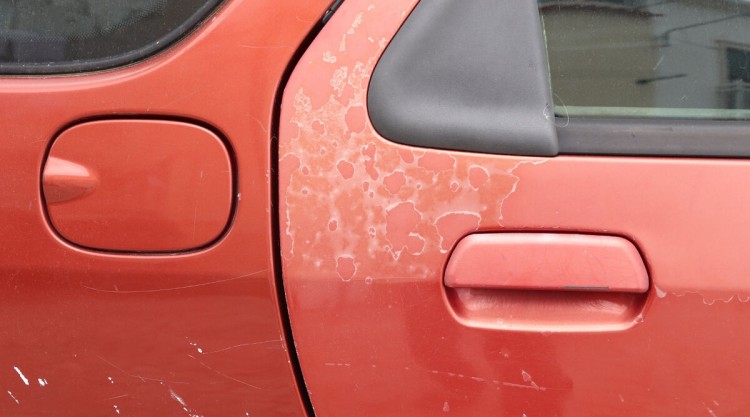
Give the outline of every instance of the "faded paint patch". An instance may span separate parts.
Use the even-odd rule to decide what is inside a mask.
[[[337,165],[337,169],[342,178],[347,179],[351,179],[354,174],[354,167],[351,163],[341,160],[343,161],[339,161]]]
[[[424,240],[413,232],[423,216],[415,209],[414,204],[410,202],[405,203],[399,203],[387,211],[386,218],[386,238],[391,245],[391,250],[394,254],[394,258],[398,259],[402,251],[406,250],[409,253],[415,254],[421,252],[424,245]]]
[[[403,162],[407,164],[410,164],[414,162],[414,156],[413,151],[407,148],[398,148],[398,153]]]
[[[370,14],[394,12],[374,9],[360,11],[353,15],[336,54],[336,65],[331,64],[333,53],[326,49],[307,52],[312,58],[303,60],[289,81],[283,107],[279,145],[280,163],[280,207],[283,224],[282,245],[284,276],[308,275],[312,270],[316,279],[329,277],[339,281],[399,278],[441,280],[441,270],[447,251],[463,236],[484,227],[497,228],[506,196],[512,194],[519,181],[512,171],[522,163],[542,161],[534,158],[502,158],[438,150],[412,148],[384,140],[367,120],[367,89],[370,75],[390,36],[379,25],[367,24]],[[301,167],[309,167],[310,175],[304,175]]]
[[[343,281],[348,281],[352,279],[356,272],[356,266],[352,257],[346,256],[339,256],[336,261],[336,269],[339,276]]]
[[[360,132],[364,130],[366,123],[366,112],[363,106],[355,106],[348,109],[345,118],[346,124],[349,129],[353,132]]]
[[[478,214],[472,213],[454,212],[456,213],[448,213],[438,218],[435,223],[437,229],[440,236],[440,247],[441,251],[445,252],[451,249],[456,242],[468,232],[476,230],[478,227],[481,219]]]
[[[418,166],[431,170],[437,171],[450,170],[454,168],[456,163],[455,158],[451,156],[446,153],[428,153],[421,157],[418,162]]]
[[[472,188],[478,190],[486,183],[489,178],[487,171],[483,168],[479,166],[472,166],[469,170],[469,181]]]
[[[388,191],[392,194],[397,194],[401,188],[406,184],[406,177],[402,171],[397,171],[390,174],[383,179],[383,183]]]

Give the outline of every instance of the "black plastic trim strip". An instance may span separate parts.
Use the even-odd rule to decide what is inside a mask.
[[[398,143],[424,147],[502,154],[552,156],[558,151],[550,94],[548,68],[541,25],[536,2],[532,0],[512,1],[484,0],[459,1],[421,0],[403,24],[383,54],[372,75],[368,92],[368,113],[374,128],[385,138]]]
[[[29,76],[36,75],[68,74],[103,70],[130,65],[170,48],[178,41],[192,33],[227,0],[208,0],[185,21],[159,39],[143,47],[121,54],[108,57],[86,60],[78,60],[61,62],[33,63],[0,62],[0,75],[4,76],[23,75]]]
[[[704,157],[745,158],[750,157],[750,121],[714,120],[652,119],[567,119],[557,118],[557,132],[560,154],[579,155],[648,156],[671,157]]]

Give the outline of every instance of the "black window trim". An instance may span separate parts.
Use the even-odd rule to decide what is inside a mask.
[[[430,72],[423,72],[409,81],[412,60],[429,60],[438,48],[427,48],[435,40],[432,31],[440,29],[426,23],[434,20],[429,17],[443,14],[465,20],[470,13],[446,13],[453,3],[436,0],[421,0],[389,45],[375,68],[368,91],[368,112],[374,127],[384,138],[399,143],[421,147],[509,155],[546,156],[567,155],[712,158],[750,158],[750,120],[671,117],[650,118],[642,116],[605,116],[549,117],[549,123],[553,127],[551,136],[540,125],[532,134],[520,135],[510,129],[505,130],[489,129],[482,142],[477,140],[476,135],[455,132],[456,128],[463,128],[460,117],[441,121],[438,111],[433,111],[436,103],[441,103],[444,89],[437,83],[431,85]],[[527,61],[535,63],[534,70],[544,69],[544,77],[538,75],[532,82],[536,91],[551,91],[545,45],[540,31],[516,31],[513,36],[500,36],[507,28],[501,25],[492,25],[499,39],[511,38],[525,45],[528,50],[542,51]],[[523,0],[503,5],[505,14],[516,14],[521,22],[528,18],[529,13],[524,13],[524,8],[532,5],[539,20],[536,0]],[[552,106],[539,100],[531,100],[527,97],[514,97],[516,107],[532,112],[552,112]],[[472,65],[476,63],[447,61],[440,63],[453,70],[455,84],[468,83],[461,66]],[[504,117],[501,106],[494,117],[487,120],[490,127]],[[527,62],[516,56],[502,56],[501,62]],[[406,92],[413,93],[415,84],[425,94],[404,96]],[[443,131],[446,123],[450,123],[453,129],[448,136]],[[473,3],[461,4],[462,8],[481,7]],[[475,111],[470,104],[464,111]],[[501,74],[508,80],[513,79],[507,74]],[[471,104],[470,96],[465,102]]]
[[[657,157],[699,157],[742,158],[750,157],[750,122],[734,120],[662,119],[632,118],[634,119],[557,118],[557,135],[560,155],[652,156]]]

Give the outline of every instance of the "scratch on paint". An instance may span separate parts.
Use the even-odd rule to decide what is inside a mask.
[[[198,346],[196,342],[189,342],[190,345],[196,348],[197,352],[203,354],[203,350],[202,348]]]
[[[162,383],[181,384],[188,384],[187,382],[175,381],[170,381],[161,379],[146,377],[139,375],[132,374],[128,372],[111,362],[107,360],[100,356],[97,356],[100,360],[104,362],[126,375],[140,380],[144,382],[146,381],[150,381]],[[110,378],[110,382],[114,383],[113,382]]]
[[[272,340],[268,340],[255,342],[245,343],[235,345],[215,350],[203,352],[204,356],[205,355],[213,354],[227,351],[232,349],[249,346],[273,343],[283,343],[283,340],[279,339]]]
[[[706,409],[708,413],[711,417],[717,417],[717,414],[708,406],[704,403],[703,404]]]
[[[173,389],[169,388],[169,391],[171,398],[179,403],[184,411],[191,417],[202,417],[189,408],[183,398],[176,394],[176,393]]]
[[[495,385],[500,385],[512,388],[531,389],[542,392],[549,390],[550,388],[540,386],[533,381],[528,373],[522,370],[522,377],[524,378],[524,382],[530,383],[529,385],[495,380],[490,381]],[[447,372],[436,370],[431,370],[430,373],[438,375],[443,375],[454,378],[468,378],[473,381],[480,383],[487,384],[491,383],[487,379],[475,376],[470,376],[451,372]]]
[[[14,396],[10,390],[7,391],[7,392],[12,399],[17,403],[15,404],[20,404],[19,400]]]
[[[202,362],[192,355],[187,355],[191,358],[197,361],[200,365],[213,372],[223,377],[241,384],[251,388],[260,390],[261,388],[223,373],[209,366]]]
[[[199,90],[198,90],[191,93],[184,95],[178,97],[165,103],[160,105],[160,107],[164,108],[191,97],[199,93],[201,91]]]
[[[170,388],[169,391],[172,398],[178,402],[183,406],[187,406],[186,405],[185,401]]]
[[[268,272],[268,269],[265,269],[231,278],[190,285],[174,287],[142,290],[113,290],[91,287],[81,284],[82,287],[97,292],[123,294],[148,293],[161,292],[195,288],[200,287],[224,283],[254,276]]]
[[[24,383],[24,384],[28,386],[29,385],[29,381],[24,375],[18,367],[14,366],[14,368],[17,373]]]
[[[254,116],[250,115],[249,116],[250,118],[255,121],[258,125],[263,131],[265,133],[269,133],[268,129],[266,124],[265,124],[258,118]]]
[[[103,399],[102,401],[108,401],[121,398],[129,397],[129,394],[122,394],[124,395],[120,395]]]
[[[502,382],[502,385],[509,387],[527,389],[532,389],[538,391],[546,391],[546,387],[533,386],[507,382]]]

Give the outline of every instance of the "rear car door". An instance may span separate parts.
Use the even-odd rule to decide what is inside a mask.
[[[306,413],[298,388],[275,280],[271,186],[271,132],[278,87],[295,52],[322,17],[330,1],[97,1],[0,1],[0,179],[0,269],[0,414],[8,416],[70,415],[211,416],[300,416]]]
[[[444,413],[471,416],[627,416],[742,415],[747,408],[749,313],[750,193],[745,185],[750,173],[746,89],[748,80],[747,14],[744,3],[694,0],[671,2],[610,1],[580,2],[394,0],[380,3],[347,0],[306,52],[290,78],[282,101],[279,150],[279,198],[283,276],[293,333],[306,386],[317,416],[432,416]]]

